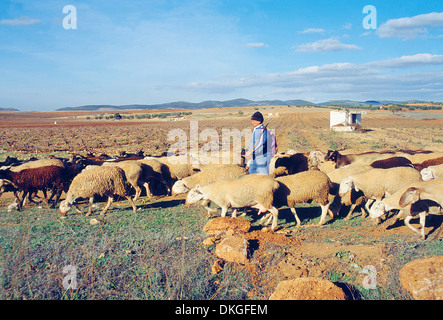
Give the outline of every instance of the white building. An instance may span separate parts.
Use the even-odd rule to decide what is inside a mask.
[[[351,131],[355,130],[357,125],[361,127],[361,112],[337,111],[330,111],[330,129],[336,131]]]

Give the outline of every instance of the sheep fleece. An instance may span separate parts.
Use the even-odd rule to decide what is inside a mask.
[[[225,165],[227,166],[222,166],[218,168],[206,171],[203,171],[183,179],[183,181],[188,189],[192,189],[198,184],[202,186],[208,185],[216,182],[222,180],[237,178],[242,176],[247,175],[247,171],[245,168],[235,165]]]
[[[355,186],[364,192],[367,197],[383,197],[386,193],[393,194],[401,187],[410,183],[421,181],[421,174],[415,169],[407,167],[396,167],[398,168],[384,169],[375,169],[353,176]]]
[[[268,209],[272,207],[273,199],[273,191],[277,189],[279,185],[275,179],[267,175],[255,174],[251,174],[235,179],[222,181],[202,187],[203,194],[211,195],[210,198],[218,204],[228,203],[235,207],[244,207],[250,205],[251,201],[256,201]]]
[[[288,190],[281,186],[277,191],[275,197],[276,202],[284,201],[279,205],[286,205],[290,207],[294,207],[295,203],[303,203],[312,200],[322,205],[326,205],[328,202],[328,196],[329,192],[332,187],[332,182],[326,174],[320,171],[312,170],[303,172],[292,175],[284,176],[276,178],[276,180],[285,186]]]
[[[124,171],[118,167],[98,167],[93,169],[84,171],[82,172],[74,178],[69,189],[67,199],[73,195],[76,197],[89,198],[96,194],[102,196],[111,192],[118,195],[123,196],[127,196],[127,184]]]

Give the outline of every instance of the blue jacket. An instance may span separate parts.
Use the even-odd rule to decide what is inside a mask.
[[[255,127],[250,141],[248,150],[252,152],[252,157],[251,161],[249,165],[249,173],[262,173],[269,174],[269,163],[272,157],[270,148],[271,146],[271,138],[269,132],[262,123],[259,126]]]

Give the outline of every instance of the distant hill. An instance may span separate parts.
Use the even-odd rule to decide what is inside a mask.
[[[211,100],[195,103],[183,101],[179,101],[167,103],[147,105],[138,104],[124,105],[89,105],[73,107],[67,107],[56,109],[56,111],[110,111],[133,110],[178,110],[193,109],[216,108],[236,107],[255,106],[269,106],[302,105],[309,105],[322,107],[330,105],[337,106],[365,107],[383,105],[383,104],[412,103],[425,103],[425,101],[414,100],[404,101],[382,100],[369,100],[365,101],[343,100],[334,100],[318,103],[314,103],[304,100],[264,100],[256,101],[241,98],[225,101],[219,101]],[[15,111],[19,110],[13,109]]]
[[[56,109],[56,111],[93,111],[104,110],[108,111],[113,110],[117,111],[120,110],[155,110],[192,109],[215,108],[235,107],[252,106],[281,105],[316,105],[308,101],[302,100],[288,100],[284,101],[280,100],[270,100],[254,101],[246,99],[233,99],[235,100],[219,101],[205,101],[198,103],[193,103],[184,101],[180,101],[160,104],[146,105],[135,104],[131,105],[122,105],[118,106],[112,105],[89,105],[74,107],[68,107]]]
[[[21,111],[15,108],[0,108],[0,111]]]

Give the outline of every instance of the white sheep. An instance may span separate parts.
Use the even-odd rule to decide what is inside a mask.
[[[192,155],[187,156],[167,156],[156,158],[158,157],[147,157],[143,158],[146,160],[150,159],[154,159],[159,161],[164,164],[168,167],[172,178],[176,180],[180,180],[193,174],[198,172],[199,163],[197,159]]]
[[[360,191],[356,191],[353,189],[344,195],[341,196],[337,193],[333,202],[333,206],[338,206],[337,211],[340,211],[341,206],[350,206],[349,210],[345,220],[351,219],[353,213],[356,207],[362,205],[367,202],[367,197]],[[334,187],[340,185],[341,181],[349,176],[353,174],[357,174],[365,172],[374,169],[368,165],[345,165],[347,166],[340,167],[327,172],[328,176],[334,185]],[[362,213],[364,218],[366,215],[366,211],[364,206],[362,206]]]
[[[276,178],[279,183],[279,188],[275,191],[274,198],[274,206],[278,208],[285,206],[289,207],[297,222],[297,227],[301,225],[301,222],[296,212],[295,205],[297,203],[304,203],[314,201],[320,205],[322,210],[319,225],[326,223],[326,214],[328,213],[330,204],[329,199],[330,191],[333,185],[328,176],[323,172],[316,170],[310,170],[291,175],[283,176]],[[331,211],[330,214],[332,218]]]
[[[443,182],[437,179],[435,184],[425,186],[418,188],[413,187],[409,188],[405,192],[401,197],[399,203],[401,207],[407,206],[409,204],[417,202],[420,200],[424,200],[426,199],[431,200],[436,202],[443,207]],[[443,228],[443,226],[440,226],[440,229],[435,238],[436,239],[438,238]]]
[[[82,212],[75,203],[78,198],[89,198],[89,209],[86,215],[89,216],[91,213],[95,194],[101,196],[106,195],[108,198],[108,202],[100,214],[104,215],[112,203],[114,195],[118,195],[126,198],[130,203],[133,209],[134,213],[136,213],[136,207],[128,192],[128,183],[126,179],[124,171],[118,167],[113,167],[101,166],[99,167],[94,167],[88,170],[84,170],[74,178],[70,186],[65,199],[60,205],[60,213],[63,218],[71,208],[73,204],[76,208],[78,213],[82,213]]]
[[[261,174],[250,174],[234,179],[230,179],[217,182],[204,186],[198,185],[189,191],[186,200],[186,205],[189,206],[201,200],[207,200],[215,202],[222,210],[221,216],[225,217],[229,207],[238,208],[250,207],[259,209],[259,214],[263,213],[267,211],[271,212],[273,220],[272,225],[272,229],[277,228],[278,215],[278,211],[273,205],[274,191],[279,187],[279,183],[273,178],[267,175]],[[237,216],[234,212],[233,217]]]
[[[335,183],[340,184],[343,179],[355,174],[359,174],[374,169],[369,165],[345,165],[347,166],[340,167],[331,171],[326,173],[332,182]]]
[[[198,185],[203,186],[211,184],[218,181],[229,179],[237,178],[248,174],[248,171],[244,168],[237,165],[227,164],[229,165],[225,165],[211,169],[205,170],[180,180],[176,181],[172,187],[172,194],[178,194],[185,193],[194,188]]]
[[[407,189],[401,197],[399,203],[400,206],[403,207],[418,200],[423,199],[427,199],[432,200],[438,203],[443,206],[443,180],[438,179],[430,182],[434,182],[427,185],[418,187],[411,187]]]
[[[443,181],[437,179],[435,184],[425,186],[418,188],[409,188],[403,194],[400,199],[399,203],[401,207],[407,206],[408,204],[416,202],[420,200],[425,200],[425,199],[434,201],[438,203],[443,208]],[[438,239],[439,236],[443,228],[441,224],[440,229],[434,239]]]
[[[405,225],[418,234],[421,232],[410,225],[409,221],[416,216],[419,215],[420,219],[420,224],[422,228],[421,233],[422,239],[425,239],[424,228],[425,224],[426,214],[430,213],[429,208],[437,206],[439,213],[440,207],[437,203],[433,203],[428,200],[420,200],[416,202],[416,205],[409,204],[403,207],[399,204],[401,196],[410,188],[418,188],[438,184],[441,183],[435,180],[430,181],[420,181],[409,184],[399,189],[398,191],[382,200],[376,200],[370,209],[370,217],[377,220],[392,210],[399,210],[399,211],[391,225],[394,225],[399,219],[404,218]]]
[[[421,170],[420,173],[422,177],[422,180],[427,181],[433,179],[443,179],[443,164],[439,164],[441,165],[430,166]]]
[[[413,182],[421,181],[421,175],[416,169],[409,167],[394,167],[396,168],[384,169],[374,169],[350,176],[341,181],[339,189],[339,195],[343,196],[353,188],[357,191],[361,190],[368,199],[368,200],[365,206],[367,211],[370,211],[369,206],[376,200],[381,200],[386,196],[394,194],[398,189]]]
[[[142,190],[141,187],[146,183],[146,179],[143,175],[143,171],[142,164],[136,161],[130,161],[112,162],[104,162],[102,166],[107,166],[118,167],[122,169],[125,173],[126,179],[136,191],[133,201],[137,201],[140,196]]]

